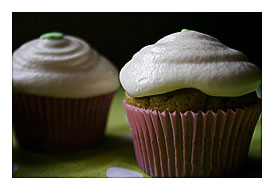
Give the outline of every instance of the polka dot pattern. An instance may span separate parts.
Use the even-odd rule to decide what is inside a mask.
[[[19,167],[15,164],[12,164],[12,171],[13,173],[17,171]]]
[[[124,168],[118,167],[112,167],[108,169],[106,173],[107,177],[112,178],[143,178],[143,175],[138,172]]]

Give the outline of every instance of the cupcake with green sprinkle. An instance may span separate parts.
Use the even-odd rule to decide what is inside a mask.
[[[83,40],[77,37],[62,34],[58,32],[47,33],[38,38],[24,44],[13,53],[13,75],[12,79],[13,85],[13,125],[17,141],[22,148],[34,150],[51,151],[68,151],[75,150],[91,146],[99,141],[103,138],[109,107],[114,93],[119,86],[118,77],[118,72],[111,62],[92,48]]]
[[[219,177],[228,176],[237,171],[247,157],[252,135],[261,111],[261,101],[257,96],[256,91],[261,83],[261,71],[257,66],[249,62],[247,57],[239,51],[229,48],[213,37],[196,31],[185,30],[164,37],[154,44],[145,47],[135,54],[131,60],[123,67],[120,73],[120,81],[125,91],[124,105],[132,134],[137,163],[144,172],[154,177]]]

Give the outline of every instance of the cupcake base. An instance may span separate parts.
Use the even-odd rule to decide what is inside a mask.
[[[46,151],[70,151],[88,147],[96,143],[103,138],[109,108],[114,92],[106,95],[83,99],[69,99],[53,98],[16,93],[13,93],[13,126],[18,143],[20,147],[31,150]]]
[[[210,110],[206,112],[199,111],[195,113],[191,111],[183,112],[161,112],[154,110],[140,108],[127,104],[125,100],[123,102],[132,134],[136,159],[139,166],[145,173],[154,177],[219,177],[228,176],[234,173],[241,165],[248,155],[249,148],[253,133],[261,111],[261,103],[241,109],[239,108],[234,111],[230,109],[226,111],[220,110],[214,112]]]

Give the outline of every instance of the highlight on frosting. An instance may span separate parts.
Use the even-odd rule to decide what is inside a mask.
[[[235,97],[247,94],[257,90],[261,82],[261,73],[259,68],[255,65],[249,62],[246,56],[239,51],[230,48],[224,45],[215,38],[195,31],[182,31],[164,37],[154,44],[145,47],[135,54],[131,60],[123,67],[120,73],[120,81],[123,87],[131,96],[140,97],[161,94],[184,88],[195,88],[211,96]]]
[[[15,92],[26,93],[35,95],[48,96],[67,98],[83,98],[97,96],[107,94],[117,89],[119,85],[117,69],[105,58],[92,48],[83,40],[74,36],[64,35],[61,39],[55,39],[39,38],[28,42],[24,44],[13,53],[13,91]]]

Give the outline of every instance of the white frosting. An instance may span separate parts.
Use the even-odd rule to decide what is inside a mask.
[[[48,96],[66,98],[81,98],[92,97],[107,94],[117,89],[119,85],[118,76],[118,71],[107,59],[100,55],[85,42],[78,38],[66,35],[61,39],[50,40],[48,39],[37,39],[27,42],[14,52],[13,57],[13,91],[18,92],[44,96]]]
[[[163,38],[153,45],[146,46],[136,53],[133,57],[122,69],[120,73],[120,80],[123,87],[131,96],[138,97],[161,94],[184,88],[195,88],[200,90],[206,94],[213,96],[236,97],[255,91],[258,87],[261,81],[261,72],[257,66],[249,62],[244,54],[238,51],[225,46],[216,39],[208,35],[193,31],[185,31],[169,35]]]

